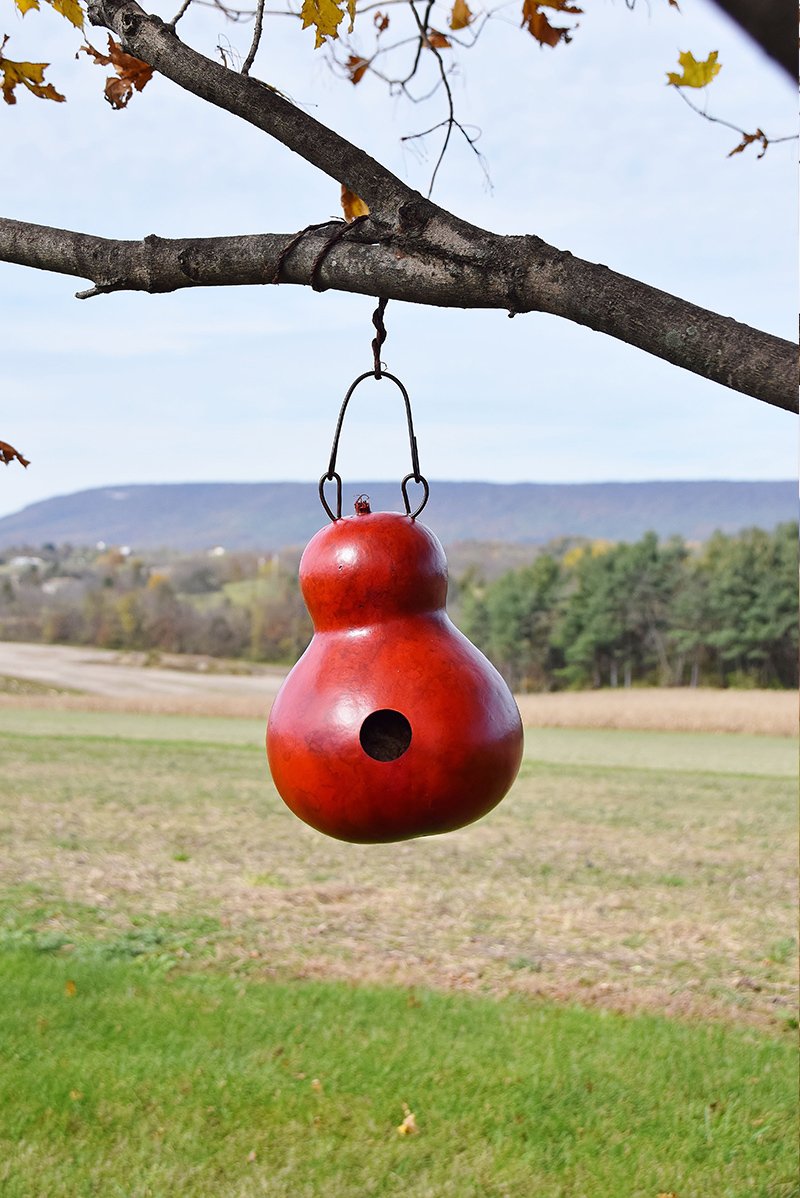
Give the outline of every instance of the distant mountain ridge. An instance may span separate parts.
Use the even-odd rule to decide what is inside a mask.
[[[650,529],[663,537],[678,533],[688,540],[704,540],[716,530],[732,533],[751,526],[768,528],[797,518],[796,485],[791,481],[672,481],[563,484],[458,482],[432,482],[430,503],[421,518],[444,542],[493,541],[512,543],[543,543],[563,535],[633,541]],[[303,543],[326,522],[314,482],[141,484],[90,489],[42,501],[0,519],[0,548],[47,543],[93,545],[98,541],[137,548],[169,548],[186,551],[207,549],[219,545],[231,550],[270,550]],[[368,493],[374,509],[402,510],[399,483],[367,482],[343,488],[343,512],[348,515],[359,492]]]

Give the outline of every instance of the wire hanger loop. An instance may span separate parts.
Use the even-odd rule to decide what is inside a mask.
[[[403,397],[407,422],[412,470],[402,479],[401,489],[406,515],[413,520],[421,513],[429,498],[429,484],[420,472],[417,444],[409,395],[403,383],[393,374],[381,369],[378,374],[375,368],[358,376],[350,386],[343,400],[337,422],[327,472],[320,478],[319,493],[322,505],[330,519],[334,522],[342,518],[342,480],[336,469],[339,442],[346,411],[351,398],[357,387],[366,379],[386,379],[396,385]],[[407,486],[412,480],[423,487],[422,500],[412,512]],[[334,513],[325,496],[326,482],[336,482],[336,504]]]

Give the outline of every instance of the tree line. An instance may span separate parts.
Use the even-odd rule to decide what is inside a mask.
[[[797,685],[797,524],[781,524],[771,533],[754,528],[732,537],[717,532],[703,546],[693,549],[677,536],[662,542],[651,532],[632,544],[595,543],[572,548],[561,556],[543,552],[529,567],[508,573],[488,586],[470,579],[462,597],[461,625],[465,633],[488,655],[515,690],[546,690],[565,687],[629,686],[634,684],[791,687]]]
[[[517,691],[637,685],[798,686],[797,582],[797,524],[782,524],[770,532],[754,528],[733,536],[717,533],[699,547],[676,537],[662,541],[651,532],[633,544],[566,540],[537,552],[531,564],[488,580],[476,564],[451,581],[450,612],[459,625]],[[154,561],[114,548],[91,551],[51,546],[9,552],[0,559],[0,638],[91,645],[113,649],[195,654],[289,665],[299,658],[313,629],[297,586],[298,553],[270,554],[161,555]]]

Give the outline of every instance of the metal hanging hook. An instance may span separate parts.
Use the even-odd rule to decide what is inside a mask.
[[[410,399],[407,390],[397,377],[381,369],[377,349],[376,354],[376,369],[364,373],[357,377],[348,390],[341,406],[334,436],[328,470],[321,478],[319,484],[319,492],[321,503],[332,522],[341,519],[342,507],[342,479],[336,471],[336,462],[340,436],[345,415],[351,396],[359,385],[366,379],[388,379],[398,387],[404,399],[408,430],[412,470],[402,479],[401,488],[406,515],[413,520],[421,513],[429,498],[429,484],[420,472],[416,437],[414,431]],[[407,486],[411,480],[423,487],[422,501],[412,513]],[[335,514],[326,499],[324,492],[325,484],[334,480],[337,489]]]
[[[380,351],[387,337],[387,333],[383,318],[389,299],[381,298],[372,317],[372,322],[376,330],[376,335],[372,342],[372,346],[374,362],[374,377],[379,380],[385,368],[385,364],[380,360]]]

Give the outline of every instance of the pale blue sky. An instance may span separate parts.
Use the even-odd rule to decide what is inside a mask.
[[[568,47],[543,50],[511,24],[496,23],[463,62],[454,90],[462,119],[478,125],[494,188],[490,194],[471,155],[457,146],[441,171],[434,198],[478,224],[500,231],[536,233],[553,244],[785,337],[795,336],[795,145],[773,146],[761,162],[752,150],[727,160],[737,135],[694,117],[663,81],[683,48],[703,56],[716,48],[724,68],[707,93],[710,112],[774,136],[795,132],[793,89],[755,47],[703,0],[684,0],[681,16],[660,0],[628,10],[622,0],[588,0],[581,28]],[[154,297],[122,294],[77,302],[78,281],[0,264],[3,384],[0,431],[33,461],[27,473],[15,465],[0,474],[0,515],[42,498],[91,486],[153,481],[315,479],[324,471],[340,399],[353,376],[370,366],[371,299],[297,288],[219,289]],[[795,419],[578,326],[551,317],[426,309],[391,302],[384,359],[411,389],[423,470],[429,477],[522,481],[576,481],[659,478],[782,478],[795,474]],[[2,0],[10,57],[50,57],[50,76],[69,98],[60,106],[26,96],[0,112],[5,177],[4,215],[112,236],[201,235],[293,230],[338,213],[338,186],[263,135],[156,78],[125,112],[114,113],[102,99],[103,71],[72,59],[80,39],[50,10],[21,18]],[[275,20],[255,70],[423,190],[430,171],[398,139],[439,119],[439,109],[405,108],[368,79],[357,88],[332,77],[299,24]],[[355,400],[342,441],[341,468],[347,479],[396,478],[407,471],[407,449],[396,395],[384,386]],[[203,11],[195,21],[195,43],[212,54],[219,23]],[[245,53],[250,29],[227,25],[221,32]]]

